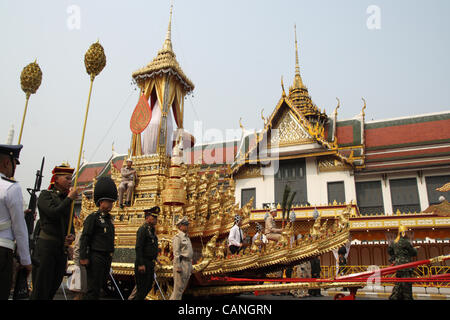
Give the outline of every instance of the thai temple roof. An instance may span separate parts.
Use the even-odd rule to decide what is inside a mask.
[[[288,98],[291,102],[294,107],[296,108],[309,120],[316,117],[316,120],[320,120],[325,121],[327,117],[325,113],[320,110],[313,102],[308,92],[307,88],[304,84],[300,73],[299,56],[298,51],[298,47],[296,29],[295,30],[295,74],[293,84],[289,89],[289,93]]]

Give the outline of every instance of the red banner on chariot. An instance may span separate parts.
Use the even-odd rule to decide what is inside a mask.
[[[148,102],[145,98],[145,94],[142,94],[136,106],[131,118],[130,123],[130,127],[131,131],[135,134],[140,134],[148,125],[151,119],[152,113],[150,106]]]

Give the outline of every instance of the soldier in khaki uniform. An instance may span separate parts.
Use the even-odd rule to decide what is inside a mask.
[[[277,210],[276,208],[272,208],[268,217],[266,218],[265,223],[265,234],[268,240],[280,241],[282,229],[280,229],[276,228],[276,223],[274,219],[275,218],[277,214]]]
[[[192,271],[192,263],[193,251],[191,241],[187,234],[189,222],[186,216],[180,219],[179,219],[176,224],[179,230],[178,234],[174,236],[172,241],[173,249],[173,270],[174,288],[170,300],[181,300],[184,291],[189,281]]]
[[[120,183],[118,192],[119,194],[119,200],[120,208],[123,208],[123,198],[125,190],[126,192],[126,205],[129,206],[131,205],[131,197],[135,184],[136,174],[136,170],[132,168],[132,161],[130,157],[126,162],[126,166],[123,166],[121,170],[121,174],[122,178],[121,183]]]

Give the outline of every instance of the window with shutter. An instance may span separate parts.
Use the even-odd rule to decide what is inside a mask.
[[[332,203],[331,204],[335,201],[338,203],[345,203],[345,192],[344,181],[340,181],[336,182],[329,182],[327,183],[328,195],[328,203]]]
[[[392,204],[394,214],[398,211],[402,213],[406,213],[421,212],[420,203],[416,178],[409,178],[407,179],[398,179],[389,181],[390,185]]]
[[[439,198],[440,196],[444,196],[448,202],[449,200],[450,202],[450,191],[446,192],[441,192],[436,190],[436,188],[439,188],[450,181],[450,175],[446,175],[448,176],[432,176],[426,177],[426,185],[428,197],[429,205],[438,204],[440,203]]]
[[[253,196],[253,203],[252,207],[255,208],[256,206],[256,188],[250,188],[246,189],[242,189],[241,192],[241,207],[248,203]]]
[[[357,202],[359,210],[362,215],[370,215],[375,214],[384,213],[384,207],[382,193],[381,181],[368,181],[364,182],[356,182],[356,186]]]
[[[293,200],[294,204],[307,204],[307,192],[306,175],[304,174],[306,171],[306,164],[305,159],[291,159],[289,160],[284,160],[280,161],[278,171],[275,175],[274,183],[275,185],[275,203],[282,203],[284,190],[286,185],[289,185],[291,192],[295,191],[296,194]]]

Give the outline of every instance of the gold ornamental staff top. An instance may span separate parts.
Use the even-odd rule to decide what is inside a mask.
[[[84,142],[87,119],[88,115],[91,96],[94,78],[102,71],[106,64],[106,57],[102,46],[98,41],[91,45],[87,51],[84,59],[86,71],[90,76],[90,86],[83,127],[82,132],[81,143],[78,158],[77,167],[75,175],[74,184],[73,188],[76,189],[77,185],[78,178],[83,147]],[[74,207],[75,202],[72,200],[68,229],[66,234],[69,234],[72,226]]]
[[[106,57],[102,46],[98,41],[91,45],[85,55],[85,65],[87,73],[91,76],[91,81],[102,71],[106,64]]]
[[[25,92],[26,96],[26,102],[20,131],[18,144],[20,144],[22,136],[25,119],[27,111],[28,102],[30,95],[36,93],[42,81],[42,72],[39,66],[35,61],[27,65],[22,71],[20,78],[21,88]]]
[[[36,93],[42,81],[42,72],[38,64],[34,61],[26,66],[22,71],[20,78],[21,86],[22,90],[26,93],[27,97],[28,95]]]

